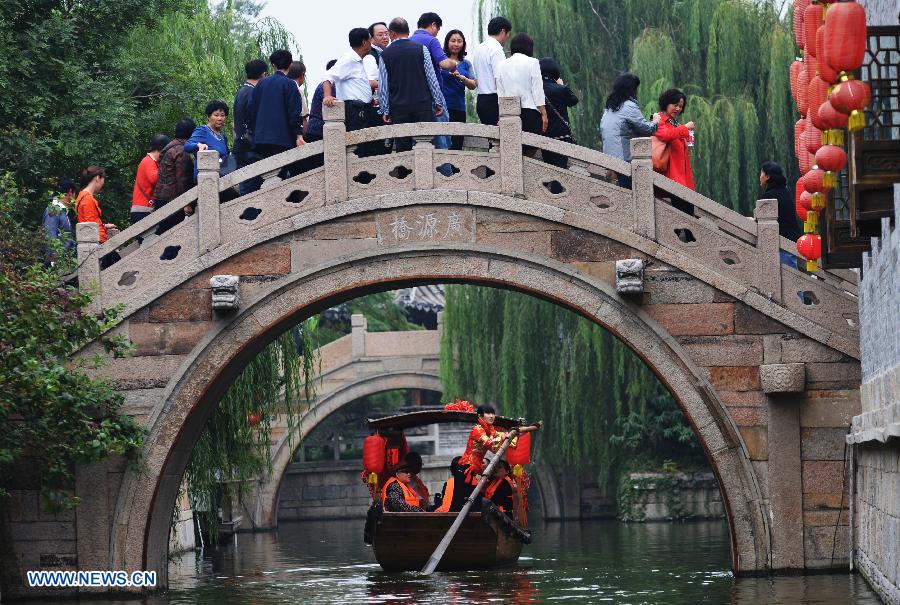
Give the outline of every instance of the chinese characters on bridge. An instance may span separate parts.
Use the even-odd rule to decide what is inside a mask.
[[[378,217],[377,222],[379,242],[385,245],[411,243],[449,241],[474,241],[475,218],[472,209],[422,207],[413,207],[401,211],[384,213]]]

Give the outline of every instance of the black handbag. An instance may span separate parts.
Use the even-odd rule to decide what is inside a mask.
[[[565,120],[561,114],[555,107],[548,97],[546,103],[569,132],[568,133],[552,138],[568,143],[577,144],[577,141],[571,133],[571,127],[568,121]]]

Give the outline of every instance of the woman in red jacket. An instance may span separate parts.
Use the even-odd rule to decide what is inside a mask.
[[[669,145],[670,156],[667,170],[662,174],[694,191],[695,188],[688,150],[688,142],[693,140],[692,132],[695,126],[693,121],[680,125],[677,120],[682,113],[686,103],[686,96],[684,92],[678,89],[669,89],[662,93],[659,100],[660,116],[660,122],[655,136]]]

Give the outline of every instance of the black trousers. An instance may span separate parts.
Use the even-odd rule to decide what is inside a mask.
[[[296,162],[290,166],[292,176],[324,166],[324,154],[321,154],[305,158]],[[307,144],[322,140],[323,136],[320,134],[308,133],[303,138]]]
[[[259,154],[253,151],[234,151],[235,160],[238,169],[251,165],[262,158]],[[240,195],[245,195],[252,192],[257,191],[260,187],[263,181],[262,177],[254,177],[239,184]]]
[[[467,120],[467,114],[465,110],[449,109],[449,121],[452,122],[465,123]],[[450,150],[461,150],[463,147],[463,136],[452,136],[451,139]]]
[[[383,121],[372,103],[366,103],[350,100],[352,101],[345,101],[345,119],[346,131],[350,131],[383,125]],[[357,146],[356,155],[359,157],[366,157],[390,153],[390,149],[385,147],[383,141],[376,140],[361,144]]]
[[[493,94],[481,94],[477,95],[476,104],[476,112],[481,123],[487,125],[497,125],[499,121],[499,99],[497,93]]]
[[[403,114],[393,115],[391,116],[393,124],[400,124],[424,122],[430,122],[434,121],[433,111],[429,109],[424,111],[412,112]],[[397,152],[408,151],[412,149],[412,137],[402,137],[394,140],[394,145]]]

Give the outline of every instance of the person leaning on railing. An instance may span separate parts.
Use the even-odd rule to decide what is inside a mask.
[[[640,80],[634,73],[623,73],[616,77],[613,83],[613,90],[607,98],[600,125],[603,142],[603,152],[627,162],[631,162],[630,140],[635,137],[648,137],[656,134],[660,115],[654,114],[652,121],[645,120],[636,98]],[[630,189],[632,185],[631,175],[619,174],[617,177],[619,186]]]

